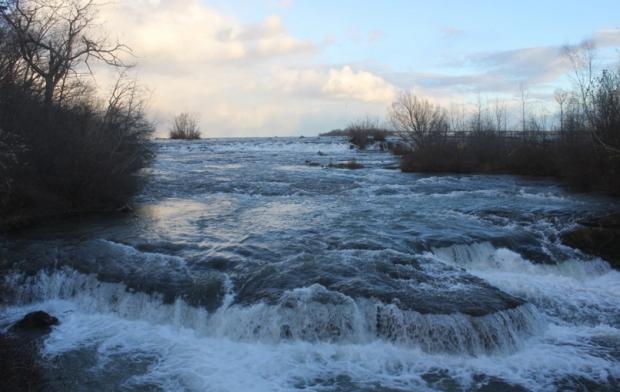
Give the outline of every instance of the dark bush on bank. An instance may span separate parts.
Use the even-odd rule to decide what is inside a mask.
[[[401,170],[408,172],[436,172],[517,174],[515,175],[556,177],[579,190],[600,190],[620,195],[620,184],[618,178],[620,171],[620,162],[593,141],[589,132],[575,132],[552,133],[538,132],[517,137],[490,135],[473,135],[415,149],[403,155],[401,159]]]
[[[381,127],[377,121],[369,119],[358,121],[352,123],[344,130],[349,139],[349,142],[358,148],[363,150],[369,145],[378,142],[384,142],[389,132],[385,128]]]
[[[140,186],[140,170],[148,164],[152,155],[150,138],[152,127],[145,117],[140,91],[133,81],[121,76],[106,100],[100,99],[89,83],[77,78],[69,65],[60,74],[27,58],[19,44],[20,34],[28,35],[28,31],[17,31],[6,21],[21,17],[37,20],[38,12],[48,12],[48,3],[41,2],[31,9],[24,9],[15,16],[10,13],[11,5],[0,12],[0,227],[26,223],[30,220],[63,214],[116,209],[124,205]],[[33,42],[29,49],[45,58],[48,46]],[[60,28],[65,21],[59,13],[56,28],[57,42],[61,42],[65,32]]]
[[[196,117],[189,113],[181,113],[174,118],[173,124],[169,135],[170,139],[183,140],[196,140],[201,138],[201,134]]]
[[[107,210],[122,207],[140,186],[139,170],[148,164],[151,155],[149,138],[152,128],[139,107],[131,107],[128,102],[136,97],[123,97],[118,101],[101,106],[91,102],[76,102],[70,105],[43,105],[36,95],[14,87],[4,88],[0,86],[0,126],[2,130],[3,144],[0,166],[2,173],[2,197],[0,211],[2,218],[25,216],[33,217],[93,210]]]

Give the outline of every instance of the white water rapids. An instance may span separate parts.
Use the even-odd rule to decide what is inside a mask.
[[[0,327],[6,328],[29,311],[45,310],[61,320],[42,344],[49,389],[61,391],[334,391],[497,391],[617,390],[620,386],[620,275],[604,261],[561,245],[558,234],[573,227],[577,219],[619,209],[617,203],[601,196],[573,194],[550,182],[502,176],[407,175],[391,169],[395,158],[379,151],[355,152],[340,138],[205,140],[195,143],[159,142],[155,166],[147,172],[148,186],[136,199],[137,211],[132,216],[59,223],[27,233],[25,237],[2,239],[0,256],[14,265],[2,280],[11,293],[11,302],[0,309]],[[322,167],[354,158],[366,167],[355,171]]]

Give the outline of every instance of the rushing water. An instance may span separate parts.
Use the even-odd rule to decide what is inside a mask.
[[[620,385],[620,275],[603,260],[589,257],[559,243],[559,233],[574,226],[577,219],[620,208],[605,197],[573,194],[548,181],[499,176],[404,174],[395,169],[396,159],[376,149],[358,153],[338,138],[234,139],[191,142],[157,141],[157,158],[133,214],[59,222],[3,240],[1,256],[12,266],[3,283],[11,293],[11,304],[0,311],[0,326],[6,327],[28,311],[43,309],[62,320],[43,344],[49,387],[56,390],[318,391],[617,390]],[[359,170],[328,168],[328,164],[355,159],[366,167]]]

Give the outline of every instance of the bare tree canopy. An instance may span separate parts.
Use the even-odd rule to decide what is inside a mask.
[[[189,113],[185,112],[178,115],[174,118],[172,129],[170,131],[170,139],[200,139],[201,135],[198,124],[197,117]]]
[[[91,64],[93,60],[117,67],[125,67],[129,66],[120,58],[122,54],[131,52],[129,48],[121,43],[109,44],[107,39],[94,31],[93,27],[97,9],[100,5],[91,0],[0,0],[0,18],[8,28],[18,46],[21,59],[26,69],[25,77],[41,86],[44,93],[44,102],[49,105],[54,101],[61,102],[67,91],[69,78],[78,76],[80,71],[91,72]]]
[[[563,51],[572,66],[573,73],[572,78],[577,90],[577,94],[585,119],[585,123],[594,140],[616,157],[620,156],[620,142],[617,137],[617,128],[620,124],[618,114],[620,106],[620,79],[617,72],[603,71],[600,77],[596,77],[596,48],[593,42],[586,40],[583,44],[572,46],[566,46]]]
[[[560,108],[560,130],[563,131],[564,129],[564,110],[565,104],[570,96],[569,92],[559,88],[560,89],[556,89],[554,93],[554,97]]]
[[[434,141],[446,134],[448,130],[448,125],[446,114],[442,108],[426,99],[418,97],[412,93],[403,92],[393,104],[390,109],[389,116],[390,121],[396,132],[398,132],[405,141],[412,146],[424,146]]]

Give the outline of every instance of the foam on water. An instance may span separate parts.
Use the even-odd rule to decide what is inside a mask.
[[[572,258],[553,264],[535,264],[515,252],[505,248],[497,248],[488,242],[465,245],[454,245],[449,247],[434,249],[431,255],[441,261],[464,267],[471,273],[484,279],[493,285],[509,293],[522,297],[535,304],[547,313],[567,322],[577,321],[593,326],[601,324],[620,325],[620,304],[617,300],[620,296],[620,272],[611,269],[608,263],[600,259],[582,260]]]
[[[405,346],[381,340],[353,343],[308,342],[296,340],[274,343],[248,341],[200,335],[194,329],[121,317],[114,313],[92,313],[81,311],[74,301],[51,300],[11,309],[12,318],[33,309],[44,309],[60,316],[61,323],[45,342],[44,352],[50,359],[78,349],[91,348],[97,357],[96,369],[104,369],[122,356],[132,358],[155,357],[140,374],[116,374],[124,387],[148,386],[173,391],[290,391],[302,389],[312,391],[454,390],[477,389],[497,379],[532,390],[552,391],[563,385],[579,382],[576,377],[609,386],[611,390],[620,373],[613,359],[603,355],[592,355],[593,349],[601,350],[591,340],[615,338],[618,344],[618,330],[608,327],[583,328],[562,326],[553,326],[540,335],[531,338],[523,348],[511,354],[482,354],[473,357],[443,353],[428,353],[416,347]]]
[[[161,296],[129,291],[123,283],[106,283],[98,281],[94,275],[85,275],[68,268],[62,270],[50,273],[41,271],[34,276],[15,274],[8,275],[4,284],[14,292],[16,302],[24,304],[49,300],[69,300],[80,312],[112,314],[125,319],[146,321],[153,324],[169,325],[192,330],[200,336],[222,337],[238,341],[257,341],[274,344],[288,340],[366,343],[379,339],[397,342],[404,346],[418,347],[427,352],[443,352],[473,355],[494,352],[510,353],[522,347],[524,339],[541,332],[543,328],[542,318],[530,304],[477,317],[460,314],[423,314],[413,311],[405,311],[392,304],[384,304],[374,299],[354,299],[338,292],[330,291],[318,284],[285,292],[275,305],[260,303],[249,306],[231,305],[234,294],[230,291],[222,306],[210,314],[204,308],[191,306],[181,299],[167,305]]]
[[[275,138],[259,138],[255,139],[235,139],[203,140],[189,143],[185,142],[167,142],[161,143],[162,148],[169,150],[193,148],[213,152],[231,153],[250,152],[271,152],[304,153],[316,153],[320,151],[323,153],[340,154],[350,150],[349,144],[344,142],[345,138],[322,138],[309,140],[284,138],[279,139]]]

